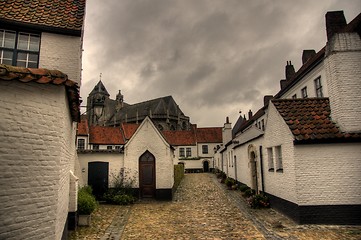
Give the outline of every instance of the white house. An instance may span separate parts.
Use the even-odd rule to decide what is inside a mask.
[[[5,1],[0,4],[0,81],[1,88],[0,97],[0,111],[2,118],[0,125],[0,166],[3,170],[0,176],[0,199],[1,203],[0,230],[0,239],[60,239],[66,236],[68,226],[74,229],[77,197],[77,178],[74,173],[77,160],[75,144],[76,122],[80,120],[79,112],[79,92],[81,65],[82,31],[85,8],[85,0],[71,2],[65,1]]]
[[[361,94],[361,67],[360,14],[347,25],[342,11],[326,13],[327,45],[317,53],[313,50],[304,50],[302,58],[303,65],[296,73],[291,62],[286,62],[286,79],[280,81],[281,89],[274,97],[266,95],[263,106],[254,116],[250,111],[248,118],[242,117],[233,130],[233,137],[225,139],[215,155],[216,167],[238,181],[270,196],[271,206],[281,211],[300,223],[353,224],[361,224],[361,190],[357,187],[361,182],[361,119]],[[227,122],[224,129],[230,129]]]

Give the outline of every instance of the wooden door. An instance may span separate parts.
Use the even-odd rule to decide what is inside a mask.
[[[139,183],[140,197],[143,198],[151,198],[155,197],[156,182],[155,167],[155,157],[148,151],[147,151],[140,157],[139,162]]]

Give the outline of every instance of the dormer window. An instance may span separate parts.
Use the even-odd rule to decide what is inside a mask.
[[[0,29],[0,63],[4,64],[29,68],[37,68],[38,66],[39,55],[40,45],[40,35],[36,34],[21,32],[12,31]]]

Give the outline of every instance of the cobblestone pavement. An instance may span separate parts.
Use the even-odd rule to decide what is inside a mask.
[[[80,233],[73,233],[71,239],[100,239],[104,240],[131,239],[205,239],[287,239],[291,240],[316,239],[338,239],[361,240],[361,226],[301,225],[296,224],[285,216],[272,209],[250,209],[239,191],[227,190],[224,184],[220,184],[214,174],[205,174],[186,174],[174,197],[173,202],[141,201],[132,206],[116,206],[106,205],[97,210],[95,214],[95,225],[88,228],[80,228]]]

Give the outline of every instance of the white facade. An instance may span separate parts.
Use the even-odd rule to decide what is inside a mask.
[[[70,36],[43,32],[41,35],[41,40],[39,62],[39,68],[56,69],[60,70],[69,76],[68,78],[78,83],[79,87],[81,82],[81,67],[82,45],[82,41],[81,37],[75,36]]]
[[[76,159],[75,143],[75,126],[71,118],[64,86],[58,86],[49,84],[23,83],[16,81],[0,81],[0,115],[3,116],[0,125],[1,132],[0,139],[0,166],[3,172],[0,176],[1,189],[0,187],[1,214],[0,239],[61,239],[69,208],[69,189],[71,172],[73,172]]]

